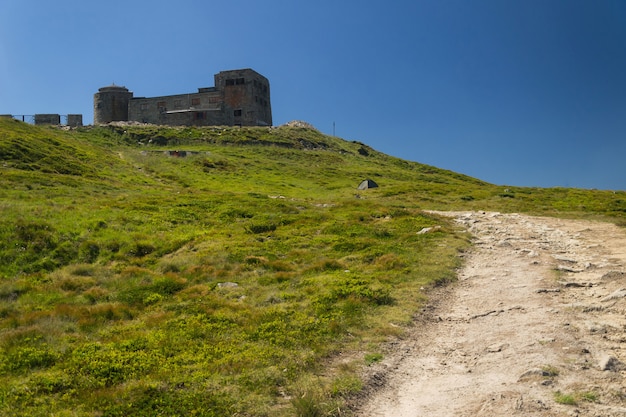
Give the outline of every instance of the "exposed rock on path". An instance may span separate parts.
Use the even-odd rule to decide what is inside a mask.
[[[456,283],[442,293],[430,310],[425,311],[425,323],[419,323],[407,338],[391,346],[382,363],[370,368],[370,395],[356,415],[369,417],[466,416],[596,416],[609,417],[626,416],[626,232],[608,223],[482,212],[478,213],[438,213],[453,217],[472,233],[476,240]],[[556,393],[571,396],[576,405],[559,403]]]

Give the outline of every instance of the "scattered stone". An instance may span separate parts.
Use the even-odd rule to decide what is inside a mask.
[[[308,129],[317,130],[313,125],[305,121],[297,120],[293,120],[281,125],[284,126],[291,127],[304,128]]]
[[[604,306],[596,305],[590,305],[586,306],[583,306],[582,309],[583,313],[585,313],[603,311],[605,307]]]
[[[583,272],[584,271],[583,269],[579,269],[573,268],[569,266],[563,265],[558,265],[556,268],[556,270],[564,272],[577,273]]]
[[[492,310],[487,312],[471,316],[470,319],[474,319],[488,316],[493,314],[497,315],[505,311],[503,310]]]
[[[577,263],[577,261],[571,258],[565,257],[566,256],[555,255],[554,258],[555,259],[559,261],[571,263]]]
[[[621,271],[610,271],[602,276],[601,279],[606,281],[621,280],[622,280],[626,278],[626,273]]]
[[[599,369],[603,371],[611,371],[615,372],[620,370],[624,368],[624,365],[615,357],[608,354],[603,354],[598,362],[599,366]]]
[[[535,292],[540,293],[556,293],[560,292],[560,289],[558,288],[554,288],[556,289],[539,289]]]
[[[570,282],[565,282],[561,284],[567,288],[579,288],[592,287],[592,284],[588,283]]]
[[[494,344],[489,346],[486,348],[487,352],[491,353],[495,353],[500,352],[508,346],[508,345],[501,343],[497,343],[499,344]]]
[[[595,334],[602,334],[607,333],[607,331],[606,326],[603,325],[598,323],[592,322],[587,322],[585,325],[588,332]]]
[[[219,283],[217,284],[218,288],[234,288],[239,286],[239,284],[232,282],[222,282],[224,283]]]
[[[441,226],[434,226],[432,227],[428,227],[424,228],[417,232],[418,235],[424,234],[435,231],[441,229]]]
[[[534,368],[525,372],[518,378],[518,382],[519,382],[527,380],[532,379],[535,377],[547,377],[551,376],[549,372],[545,370],[538,368]]]
[[[614,300],[621,298],[625,298],[626,296],[626,289],[622,288],[605,297],[600,301],[602,302],[606,302]]]
[[[534,258],[539,256],[539,254],[535,251],[530,249],[526,249],[524,248],[519,250],[519,254],[522,255],[526,255],[527,257]]]

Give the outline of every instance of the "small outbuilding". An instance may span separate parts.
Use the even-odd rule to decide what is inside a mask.
[[[377,188],[378,186],[378,184],[372,180],[371,179],[367,179],[363,181],[362,181],[357,188],[359,190],[364,190],[372,188]]]

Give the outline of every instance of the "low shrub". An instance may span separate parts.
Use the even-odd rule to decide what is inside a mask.
[[[379,353],[369,353],[371,354],[366,354],[364,358],[366,364],[369,366],[375,363],[382,361],[383,357],[383,355]]]
[[[109,387],[122,382],[142,376],[156,367],[162,359],[157,351],[148,351],[141,349],[126,349],[123,345],[109,344],[89,343],[76,348],[69,355],[66,365],[68,373],[78,379],[84,388],[89,387],[96,388]]]
[[[46,343],[40,342],[32,345],[22,346],[16,346],[6,350],[2,353],[0,361],[0,373],[30,371],[34,369],[51,367],[56,363],[60,356],[57,352],[53,351]]]
[[[129,256],[136,257],[143,257],[150,254],[155,251],[156,247],[149,241],[137,241],[132,243],[126,252]]]
[[[323,258],[318,260],[311,265],[308,269],[308,271],[313,272],[321,272],[342,270],[346,267],[340,262],[336,260],[332,259]]]
[[[59,283],[59,287],[65,291],[83,291],[88,289],[92,287],[98,283],[94,278],[86,276],[69,276],[61,279]]]
[[[274,223],[260,222],[258,223],[253,223],[246,226],[246,230],[250,233],[253,234],[257,234],[273,232],[277,229],[277,225]]]
[[[389,288],[381,284],[373,284],[368,280],[356,277],[348,277],[348,278],[337,280],[331,294],[335,297],[340,299],[353,298],[365,300],[376,305],[389,305],[393,304],[393,299]]]
[[[78,251],[78,256],[81,262],[92,263],[96,261],[100,253],[100,244],[97,242],[92,240],[88,240],[80,243]]]
[[[554,398],[557,403],[567,405],[576,405],[577,403],[575,396],[571,394],[566,394],[562,393],[558,391],[554,393]]]

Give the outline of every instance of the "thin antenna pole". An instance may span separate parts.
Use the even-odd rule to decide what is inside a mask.
[[[333,136],[335,136],[335,121],[333,121]]]

